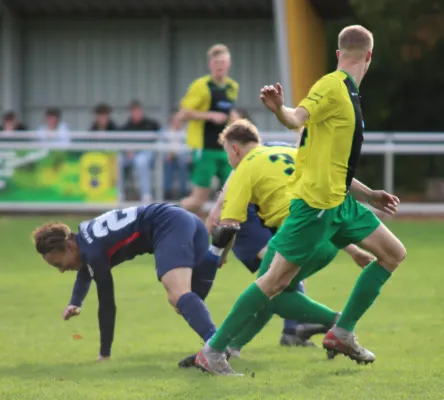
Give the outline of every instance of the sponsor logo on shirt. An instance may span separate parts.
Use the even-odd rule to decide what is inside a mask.
[[[85,222],[80,224],[80,232],[83,237],[87,242],[89,244],[90,244],[94,241],[93,240],[90,236],[87,231],[88,223]]]
[[[233,107],[233,103],[229,101],[223,100],[217,102],[217,108],[225,110],[229,110]]]

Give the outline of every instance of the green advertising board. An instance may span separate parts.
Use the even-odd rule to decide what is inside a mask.
[[[60,202],[83,203],[117,203],[118,197],[117,170],[118,156],[116,152],[49,151],[44,149],[18,151],[0,150],[0,202]]]

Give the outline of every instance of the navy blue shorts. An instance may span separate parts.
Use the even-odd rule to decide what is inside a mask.
[[[154,228],[153,239],[154,254],[157,274],[159,281],[168,271],[182,267],[193,268],[201,263],[204,259],[207,253],[209,246],[209,235],[203,222],[195,215],[185,210],[178,207],[173,207],[164,214],[164,220],[158,227],[158,229]]]
[[[272,231],[263,225],[257,213],[254,204],[249,204],[247,212],[247,220],[240,225],[241,229],[237,234],[235,243],[233,247],[233,252],[238,259],[253,273],[258,270],[261,262],[261,260],[257,258],[257,254],[265,247],[273,235]]]

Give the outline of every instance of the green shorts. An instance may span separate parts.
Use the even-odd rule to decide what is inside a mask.
[[[312,208],[302,199],[292,200],[290,207],[290,213],[282,226],[270,242],[276,251],[289,261],[303,268],[310,268],[311,260],[331,242],[337,248],[341,249],[352,243],[359,243],[377,229],[381,221],[366,207],[354,199],[351,195],[347,195],[343,203],[336,207],[324,210]]]
[[[217,150],[203,149],[201,150],[196,150],[193,155],[193,162],[192,183],[198,187],[207,188],[211,188],[212,178],[215,176],[219,178],[221,186],[225,183],[232,170],[231,166],[229,164],[227,155],[224,150]]]
[[[301,270],[293,280],[289,284],[284,291],[292,292],[296,290],[299,283],[300,282],[326,267],[336,256],[339,250],[332,242],[327,242],[324,247],[311,255],[309,260],[307,260],[307,266]],[[261,263],[258,274],[258,278],[267,272],[276,252],[276,250],[272,242],[270,242],[266,253]]]

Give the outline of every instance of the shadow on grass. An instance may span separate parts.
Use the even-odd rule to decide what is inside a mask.
[[[174,353],[152,353],[126,357],[120,357],[99,363],[94,362],[94,360],[88,360],[80,362],[75,361],[71,362],[65,360],[55,364],[39,363],[24,363],[9,367],[5,366],[0,367],[0,376],[4,377],[7,376],[25,379],[49,379],[57,381],[66,381],[101,380],[111,378],[119,380],[142,378],[165,379],[165,375],[171,376],[179,374],[183,370],[178,368],[178,361],[187,356],[182,352]],[[196,369],[191,369],[196,373],[200,372]]]

